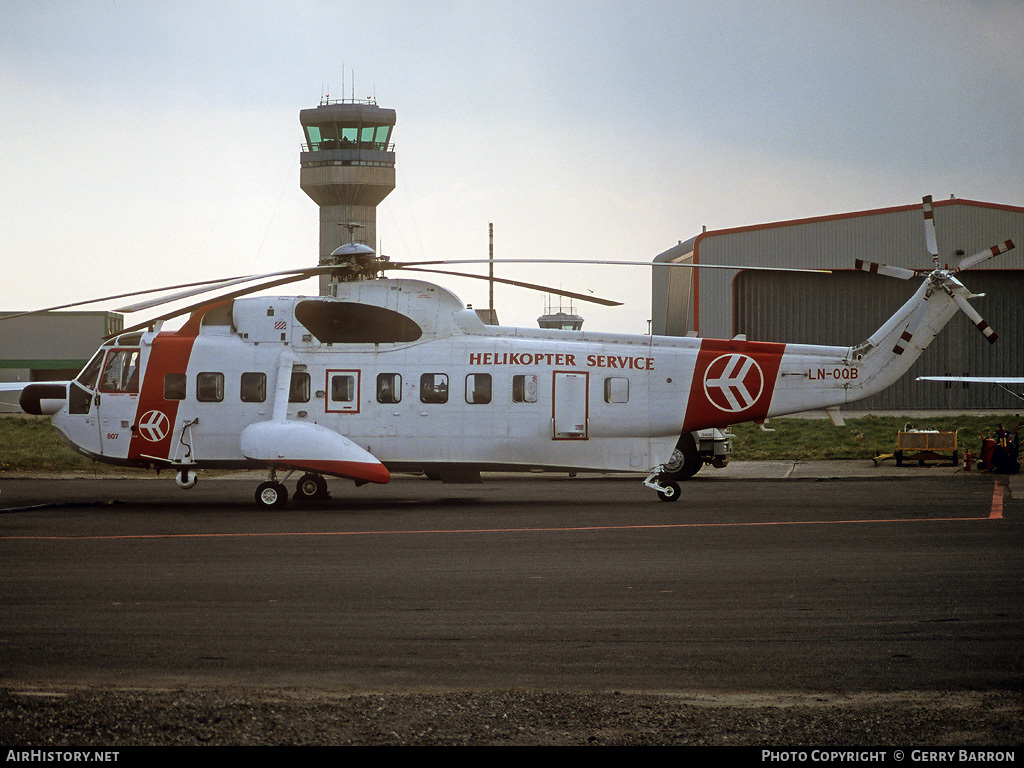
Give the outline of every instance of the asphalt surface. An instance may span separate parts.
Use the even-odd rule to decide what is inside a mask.
[[[464,487],[402,477],[383,487],[332,481],[329,501],[268,512],[254,507],[255,473],[206,478],[192,491],[180,491],[170,479],[0,477],[0,606],[0,743],[427,743],[434,744],[719,743],[929,743],[1018,744],[1024,737],[1023,514],[1019,478],[964,472],[954,467],[875,466],[870,462],[737,462],[722,470],[706,469],[684,485],[680,501],[663,504],[634,477],[515,475]],[[386,711],[387,727],[356,712]]]

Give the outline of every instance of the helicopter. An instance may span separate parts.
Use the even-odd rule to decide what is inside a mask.
[[[856,269],[922,282],[912,297],[868,339],[855,346],[824,346],[729,339],[643,335],[485,325],[479,314],[446,288],[416,277],[389,277],[388,273],[434,273],[486,279],[604,304],[618,302],[514,280],[450,271],[446,261],[393,262],[362,243],[349,242],[316,267],[174,286],[178,293],[133,304],[118,311],[134,312],[224,289],[230,290],[121,331],[107,339],[73,381],[28,383],[21,392],[20,405],[29,414],[48,415],[63,438],[80,453],[107,464],[172,470],[182,489],[196,485],[198,469],[264,469],[267,475],[254,492],[258,506],[275,509],[288,503],[287,479],[299,473],[294,499],[313,500],[328,496],[326,477],[348,478],[357,485],[389,482],[393,473],[412,473],[450,482],[478,480],[480,471],[638,472],[661,501],[677,501],[684,481],[701,467],[695,432],[799,412],[822,409],[837,417],[839,407],[877,393],[900,378],[958,310],[966,313],[991,343],[996,336],[968,301],[974,297],[957,276],[961,271],[1014,248],[1009,240],[948,267],[939,264],[930,196],[923,202],[926,246],[933,265],[920,271],[857,260]],[[331,276],[329,296],[266,296],[255,292],[325,273]],[[188,314],[178,330],[163,330],[165,321]],[[552,263],[543,259],[505,259],[503,263]],[[679,268],[730,268],[734,266],[679,264]],[[592,260],[580,264],[638,264]]]

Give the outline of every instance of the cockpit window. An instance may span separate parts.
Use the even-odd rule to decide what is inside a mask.
[[[295,318],[322,343],[390,343],[415,341],[421,337],[423,331],[417,323],[405,315],[383,307],[345,302],[309,300],[300,302],[295,308]]]
[[[93,357],[75,379],[87,389],[94,390],[98,379],[106,349],[100,349]]]
[[[140,349],[114,349],[109,352],[107,358],[100,381],[99,388],[101,392],[116,393],[138,393],[139,375]]]

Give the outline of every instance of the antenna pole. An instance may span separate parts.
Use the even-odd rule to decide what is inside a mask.
[[[494,275],[493,260],[493,222],[489,224],[489,303],[490,317],[494,318],[494,283],[493,279]]]

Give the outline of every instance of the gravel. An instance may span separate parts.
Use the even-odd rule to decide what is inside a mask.
[[[290,745],[489,745],[640,746],[644,745],[865,746],[1012,746],[1024,743],[1024,694],[1012,691],[915,693],[771,694],[493,691],[354,693],[304,689],[144,688],[50,687],[0,686],[0,743],[8,747],[76,746],[81,747]]]

